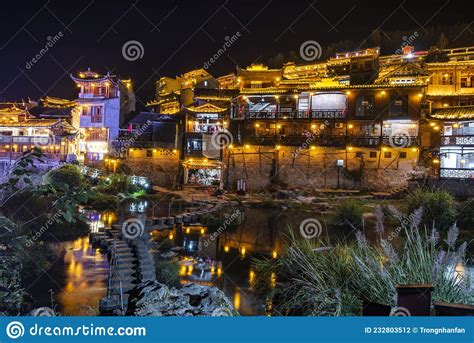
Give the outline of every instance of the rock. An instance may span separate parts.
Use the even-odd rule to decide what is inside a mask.
[[[163,253],[160,255],[159,256],[160,259],[165,260],[170,260],[174,258],[178,255],[177,253],[172,251],[167,251],[169,252]]]
[[[275,197],[277,199],[292,199],[296,198],[296,193],[292,191],[286,190],[280,190],[276,192]]]
[[[193,284],[188,284],[180,289],[170,288],[162,284],[155,281],[147,281],[136,286],[131,292],[128,304],[127,315],[138,316],[235,316],[239,315],[222,291],[215,287],[204,286]]]

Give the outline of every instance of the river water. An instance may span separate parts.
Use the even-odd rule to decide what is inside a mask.
[[[193,226],[170,230],[154,231],[152,235],[152,241],[159,242],[167,239],[183,249],[180,253],[180,262],[179,278],[181,284],[192,282],[199,284],[219,287],[232,302],[241,315],[265,315],[265,307],[262,300],[253,292],[252,285],[256,275],[251,262],[254,257],[277,257],[284,249],[286,237],[289,229],[298,232],[300,223],[305,219],[311,218],[314,214],[291,210],[245,208],[241,218],[242,222],[237,228],[225,230],[204,249],[202,243],[209,233],[207,227]],[[105,254],[98,249],[92,247],[87,236],[64,242],[50,243],[59,258],[50,270],[36,284],[30,292],[37,300],[37,306],[51,306],[51,290],[58,311],[64,315],[98,315],[98,302],[107,292],[108,261]],[[133,216],[166,216],[170,213],[178,213],[184,209],[174,207],[162,206],[151,209],[148,203],[137,202],[127,205],[122,211],[100,213],[92,212],[88,214],[91,231],[96,231],[100,228],[109,227],[119,219],[123,220]],[[318,217],[323,223],[322,237],[328,240],[344,239],[351,235],[350,230],[324,225],[324,218]],[[198,255],[211,256],[206,262],[206,268],[198,268],[195,262]],[[374,235],[373,228],[366,233],[369,238]]]

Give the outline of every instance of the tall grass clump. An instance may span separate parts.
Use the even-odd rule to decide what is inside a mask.
[[[394,215],[400,220],[399,226],[389,235],[385,234],[382,210],[376,211],[378,238],[371,244],[362,232],[357,232],[355,243],[338,242],[327,248],[322,241],[303,240],[291,233],[288,236],[288,249],[276,260],[261,260],[256,262],[256,276],[255,289],[265,294],[271,301],[275,315],[360,315],[362,301],[371,301],[392,306],[396,304],[396,285],[421,284],[433,284],[433,300],[461,304],[474,304],[474,295],[469,273],[458,273],[455,268],[467,264],[465,254],[467,243],[457,244],[458,227],[454,225],[447,231],[447,236],[443,241],[436,229],[429,230],[425,227],[420,228],[424,209],[420,208],[409,216],[401,216],[400,212],[395,211]],[[402,243],[396,246],[391,243],[396,239]],[[268,282],[276,278],[276,282]]]
[[[336,215],[336,222],[340,225],[346,225],[350,226],[354,228],[359,228],[362,224],[364,209],[362,202],[358,200],[354,199],[345,200],[337,206]]]
[[[409,194],[406,199],[407,211],[408,213],[412,213],[418,208],[423,207],[423,215],[421,224],[430,227],[430,228],[434,226],[441,230],[446,230],[454,224],[457,213],[454,198],[447,192],[443,190],[431,190],[422,188],[418,188]]]

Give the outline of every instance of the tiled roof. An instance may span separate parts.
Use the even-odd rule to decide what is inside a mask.
[[[450,107],[435,109],[434,108],[432,112],[431,117],[437,119],[474,119],[474,106],[457,106],[455,107]]]
[[[4,123],[0,122],[0,127],[51,127],[58,123],[58,119],[28,119],[28,120],[17,122],[12,122]]]

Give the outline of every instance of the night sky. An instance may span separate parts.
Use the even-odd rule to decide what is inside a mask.
[[[108,70],[124,78],[133,78],[139,109],[154,95],[154,82],[161,76],[176,76],[192,69],[202,67],[224,44],[226,36],[230,37],[239,32],[241,36],[208,70],[216,77],[234,71],[236,65],[244,67],[254,62],[265,63],[279,52],[297,51],[304,41],[315,40],[323,46],[344,39],[363,41],[377,26],[386,31],[415,29],[420,31],[429,26],[466,23],[466,34],[473,36],[472,1],[304,1],[252,0],[230,1],[144,1],[18,1],[2,2],[0,17],[1,46],[0,51],[0,100],[37,99],[45,95],[74,99],[76,90],[68,74],[89,68],[102,73]],[[127,61],[122,54],[122,46],[131,39],[140,42],[144,49],[143,56],[135,61]],[[30,62],[55,35],[57,40],[37,62]]]

